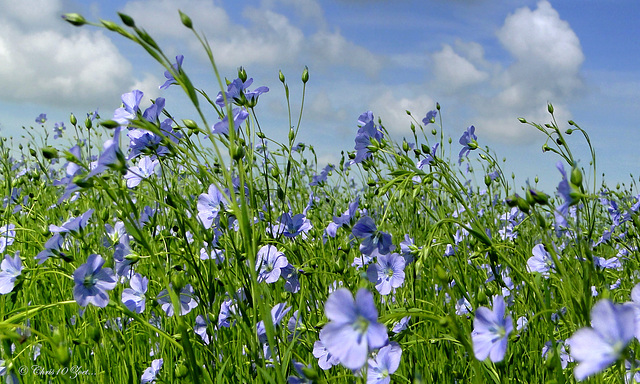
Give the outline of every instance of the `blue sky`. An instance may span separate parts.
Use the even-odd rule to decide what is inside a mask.
[[[264,131],[277,138],[285,138],[287,127],[284,93],[278,79],[278,69],[283,71],[290,86],[293,106],[299,105],[301,88],[298,78],[306,64],[311,73],[300,140],[316,147],[320,167],[339,159],[340,151],[353,150],[357,119],[363,111],[372,110],[396,139],[411,136],[407,108],[420,120],[438,101],[442,107],[444,133],[454,139],[452,151],[458,153],[457,139],[468,125],[475,125],[480,145],[489,145],[500,158],[506,157],[505,173],[516,173],[519,186],[538,175],[544,188],[553,189],[559,180],[555,156],[540,153],[545,138],[533,128],[518,123],[517,117],[547,123],[546,102],[553,103],[561,127],[571,118],[588,131],[598,155],[598,174],[605,173],[608,185],[629,181],[629,173],[639,176],[635,146],[630,145],[640,119],[640,48],[638,44],[640,5],[637,1],[422,0],[274,0],[252,1],[177,0],[96,1],[44,0],[16,1],[0,0],[0,121],[0,136],[20,136],[22,126],[37,126],[33,120],[41,112],[47,113],[49,130],[58,120],[67,122],[70,111],[80,116],[98,107],[102,117],[111,117],[121,94],[137,88],[145,92],[145,98],[166,97],[168,111],[180,118],[196,117],[177,88],[160,92],[164,69],[149,59],[142,49],[112,33],[92,27],[73,28],[58,17],[64,12],[78,12],[91,20],[104,19],[118,21],[116,11],[128,13],[159,42],[169,56],[185,55],[184,67],[197,85],[214,95],[218,90],[205,56],[192,35],[179,22],[177,8],[192,16],[195,28],[204,33],[210,41],[222,74],[233,80],[238,66],[244,66],[256,86],[267,85],[272,91],[261,97],[258,112]],[[582,160],[581,165],[588,166],[588,150],[583,140],[571,136],[574,150]]]

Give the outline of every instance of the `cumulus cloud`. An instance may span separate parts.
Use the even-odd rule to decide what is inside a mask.
[[[411,98],[401,97],[396,97],[392,91],[386,91],[382,93],[371,102],[371,108],[376,118],[380,117],[384,126],[393,136],[400,137],[410,137],[412,134],[410,126],[413,121],[411,117],[406,112],[407,110],[411,112],[413,117],[420,123],[428,111],[434,109],[435,105],[435,101],[430,96],[424,95],[417,95]]]
[[[530,131],[523,128],[516,120],[519,116],[544,123],[550,119],[546,111],[547,101],[555,104],[560,122],[571,117],[565,104],[583,88],[583,82],[580,71],[584,58],[579,39],[569,25],[547,1],[539,1],[536,9],[522,8],[507,17],[503,26],[496,34],[503,47],[514,57],[515,62],[494,79],[499,93],[493,97],[480,102],[482,127],[495,136],[510,140],[527,138]],[[498,115],[514,117],[508,120],[493,118]]]
[[[173,50],[186,46],[192,54],[204,58],[204,52],[189,30],[182,26],[175,10],[179,8],[191,17],[195,28],[206,36],[213,50],[217,64],[224,68],[234,68],[241,65],[248,66],[252,64],[285,66],[295,63],[312,62],[318,66],[327,66],[340,65],[364,70],[368,75],[375,75],[382,65],[378,57],[366,49],[348,40],[338,30],[330,31],[317,0],[305,0],[301,3],[290,0],[265,0],[260,8],[247,6],[242,9],[242,18],[232,18],[223,7],[215,5],[211,0],[138,0],[127,3],[122,11],[134,17],[138,25],[142,26],[154,36],[173,40]],[[302,20],[313,20],[314,28],[289,15],[278,12],[274,8],[279,4],[290,5],[294,13],[301,16]]]
[[[441,87],[449,92],[456,92],[466,87],[479,83],[488,79],[489,75],[488,73],[478,70],[473,63],[455,52],[450,45],[444,45],[443,49],[432,56],[434,74],[437,80],[441,83]],[[473,54],[482,56],[482,52],[472,52]]]
[[[444,94],[454,94],[468,101],[476,109],[476,116],[473,120],[480,134],[486,134],[495,139],[507,142],[523,142],[537,133],[517,122],[517,117],[525,117],[528,121],[548,122],[547,102],[554,103],[557,121],[568,120],[571,116],[567,103],[584,88],[580,70],[584,57],[579,39],[570,26],[546,0],[541,0],[534,10],[524,7],[507,16],[503,25],[496,33],[499,42],[514,61],[504,69],[498,62],[490,62],[485,58],[483,47],[474,42],[457,41],[453,46],[447,45],[432,55],[433,73],[435,77],[433,84]]]
[[[11,102],[32,102],[54,107],[93,107],[103,105],[118,100],[120,94],[128,90],[136,82],[131,73],[131,65],[119,52],[116,46],[100,31],[92,31],[88,29],[74,29],[61,19],[62,5],[60,1],[36,0],[37,4],[33,2],[17,2],[6,0],[1,0],[0,5],[4,11],[0,14],[0,84],[0,100]]]

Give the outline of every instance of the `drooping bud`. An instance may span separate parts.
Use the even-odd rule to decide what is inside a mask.
[[[45,147],[42,150],[43,157],[49,160],[59,157],[57,149],[53,147],[49,146]]]
[[[123,23],[127,26],[133,28],[135,27],[135,23],[133,18],[128,15],[124,14],[125,13],[118,12],[118,14],[120,17]]]
[[[519,122],[524,124],[528,122],[527,121],[525,118],[521,117],[519,117],[518,120]]]
[[[535,203],[542,205],[547,205],[549,200],[549,196],[545,193],[531,188],[528,190],[530,195]]]
[[[75,26],[81,26],[87,23],[86,19],[81,15],[76,13],[68,13],[61,16],[66,21]]]
[[[192,21],[189,16],[179,10],[179,14],[182,22],[184,26],[190,29],[193,29],[193,26]]]
[[[119,126],[119,123],[113,120],[106,120],[101,122],[100,121],[100,125],[105,128],[108,129],[114,129]]]

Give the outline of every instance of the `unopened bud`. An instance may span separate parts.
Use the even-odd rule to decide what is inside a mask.
[[[75,13],[69,13],[62,16],[62,18],[66,21],[75,26],[81,26],[87,23],[87,22],[82,15]]]
[[[91,129],[92,127],[92,119],[91,121],[90,117],[87,117],[85,121],[85,126],[87,129]]]
[[[100,121],[100,125],[105,128],[108,129],[114,129],[120,125],[119,123],[113,120],[106,120],[101,122]]]
[[[279,79],[284,85],[285,81],[285,77],[281,70],[279,70]]]
[[[552,104],[550,103],[548,103],[548,112],[551,114],[555,113],[554,112],[554,108]]]
[[[247,80],[248,76],[245,69],[242,66],[238,68],[238,78],[244,82]]]
[[[192,21],[189,16],[185,14],[179,10],[179,14],[182,22],[184,26],[190,29],[193,29],[193,26]]]
[[[43,157],[49,160],[59,157],[57,149],[53,147],[49,146],[45,147],[42,150]]]
[[[306,84],[308,82],[309,78],[309,73],[308,68],[306,65],[305,68],[302,74],[302,82]]]
[[[525,124],[523,123],[527,123],[527,120],[525,118],[519,117],[518,120],[519,122]]]
[[[132,28],[135,27],[135,23],[133,18],[123,13],[118,12],[118,14],[125,25]]]
[[[571,183],[578,187],[581,186],[582,182],[583,179],[581,170],[576,166],[574,166],[572,170],[570,179]]]
[[[183,119],[182,121],[185,127],[189,128],[190,129],[197,129],[197,124],[194,120],[188,119]]]
[[[73,113],[71,113],[70,118],[70,122],[74,127],[77,123],[77,119]]]

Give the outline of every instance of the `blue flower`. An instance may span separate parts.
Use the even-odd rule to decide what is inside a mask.
[[[166,81],[163,85],[159,86],[159,89],[167,89],[170,85],[177,84],[177,82],[171,72],[167,70],[167,71],[164,72],[164,75],[167,80]],[[172,69],[174,73],[176,73],[180,72],[182,64],[184,57],[183,55],[177,55],[176,58],[176,63],[172,65]]]
[[[208,189],[208,193],[199,195],[197,205],[199,219],[201,220],[205,228],[208,229],[212,227],[214,221],[218,216],[220,212],[227,203],[226,197],[224,195],[214,184],[211,184]]]
[[[130,288],[126,288],[123,290],[121,298],[124,305],[131,311],[137,313],[142,313],[145,309],[145,294],[147,290],[149,279],[140,275],[140,274],[135,273],[130,280]]]
[[[44,124],[47,120],[46,114],[44,113],[42,113],[36,117],[35,122],[40,124]]]
[[[0,273],[0,294],[6,294],[10,293],[13,289],[17,278],[21,273],[23,268],[19,252],[16,252],[13,258],[6,254],[4,259],[0,265],[1,270]]]
[[[109,302],[109,298],[107,290],[112,290],[116,284],[115,275],[111,268],[102,268],[105,262],[100,255],[95,254],[91,254],[88,258],[86,263],[77,268],[73,275],[75,284],[74,291],[74,297],[80,306],[85,307],[90,303],[96,306],[104,308]]]
[[[151,383],[155,381],[158,374],[163,365],[163,358],[153,360],[151,366],[145,369],[141,378],[141,384]]]
[[[618,360],[628,344],[634,338],[635,324],[635,315],[634,310],[631,306],[615,304],[608,300],[604,299],[595,304],[591,311],[591,327],[582,328],[575,332],[565,343],[569,345],[571,356],[579,363],[574,369],[574,377],[580,381],[607,368]]]
[[[360,246],[360,252],[366,255],[370,255],[374,249],[378,250],[380,254],[389,254],[394,248],[391,235],[387,233],[378,230],[372,218],[368,216],[364,216],[352,227],[352,233],[355,237],[363,239],[363,240]]]
[[[232,112],[233,124],[234,129],[238,129],[241,125],[249,116],[249,114],[245,108],[233,108]],[[211,132],[214,134],[222,134],[229,135],[229,117],[224,115],[224,118],[213,126]]]
[[[54,134],[54,139],[58,139],[58,138],[62,137],[64,129],[65,131],[66,129],[64,122],[59,122],[61,123],[55,123],[53,128]]]
[[[377,263],[370,265],[367,271],[367,276],[369,281],[376,284],[376,288],[381,295],[386,295],[390,293],[392,289],[402,286],[405,278],[404,267],[405,269],[405,259],[397,253],[391,253],[393,254],[379,255],[377,257]]]
[[[312,180],[309,184],[309,186],[314,186],[326,181],[328,177],[329,172],[331,172],[334,168],[335,167],[331,164],[327,164],[329,165],[325,166],[319,175],[312,176]]]
[[[143,92],[139,90],[133,90],[132,92],[126,93],[121,96],[121,99],[123,103],[123,107],[118,108],[114,113],[113,120],[117,122],[122,126],[127,126],[131,120],[135,119],[139,110],[139,105],[141,101],[143,96]]]
[[[16,233],[14,224],[6,224],[0,227],[0,253],[5,251],[6,247],[13,244],[15,237]]]
[[[287,307],[285,303],[279,303],[274,306],[270,311],[272,322],[274,328],[278,326],[286,314],[290,311],[292,307]],[[265,329],[264,321],[260,320],[256,325],[256,330],[258,338],[261,343],[265,343],[267,340],[266,327]]]
[[[437,110],[432,110],[428,112],[427,112],[426,116],[422,121],[425,125],[425,126],[431,123],[432,123],[437,115]]]
[[[139,161],[137,165],[129,168],[124,176],[125,180],[126,178],[127,187],[132,188],[138,186],[143,179],[146,179],[155,174],[160,173],[156,171],[156,167],[159,163],[159,160],[153,160],[147,156],[143,156]]]
[[[284,212],[279,219],[279,223],[274,225],[270,228],[266,229],[273,235],[283,234],[286,238],[293,238],[301,234],[302,239],[306,239],[307,237],[306,233],[313,227],[309,219],[303,213],[297,214],[292,217],[290,213]]]
[[[196,301],[193,289],[191,285],[187,284],[180,292],[179,296],[178,296],[180,304],[181,316],[187,315],[190,311],[198,306],[198,302]],[[158,294],[157,301],[166,314],[168,316],[172,317],[174,314],[174,308],[169,294],[166,288]]]
[[[359,163],[368,158],[371,157],[371,153],[368,148],[371,144],[371,140],[380,141],[384,136],[383,132],[374,124],[374,117],[371,111],[368,111],[360,115],[358,122],[361,126],[358,131],[355,138],[355,145],[356,155],[354,159],[349,161],[345,166],[347,167],[353,164]]]
[[[498,362],[503,360],[507,349],[508,336],[513,330],[513,323],[510,315],[505,315],[505,303],[502,296],[498,295],[493,297],[493,311],[486,307],[480,307],[475,311],[474,325],[474,329],[472,333],[473,350],[476,358],[482,361],[489,357],[492,362]]]
[[[320,339],[314,343],[313,351],[313,355],[318,359],[318,365],[321,369],[326,370],[330,369],[331,367],[340,363],[336,356],[332,355],[327,349],[324,345]]]
[[[120,148],[120,135],[121,127],[119,126],[115,128],[113,138],[105,141],[103,145],[103,150],[98,159],[96,166],[91,171],[88,176],[88,178],[98,175],[108,169],[112,169],[120,171],[126,170],[126,159]]]
[[[550,270],[554,268],[554,262],[549,252],[547,252],[542,244],[537,244],[532,251],[533,256],[527,260],[527,267],[530,272],[538,272],[542,274],[545,278],[549,277]]]
[[[240,106],[247,106],[251,107],[256,105],[259,95],[269,92],[269,88],[264,86],[256,88],[254,91],[248,91],[248,87],[253,83],[253,78],[250,78],[244,81],[239,78],[235,78],[232,82],[228,84],[227,92],[225,92],[226,100]],[[225,107],[224,98],[221,91],[219,92],[216,98],[216,104],[223,108]]]
[[[355,301],[350,291],[345,288],[340,288],[332,293],[327,300],[325,307],[325,313],[330,322],[324,326],[320,333],[320,339],[330,354],[336,357],[342,365],[353,370],[360,369],[366,363],[369,352],[385,345],[389,341],[385,326],[377,322],[378,313],[373,300],[373,296],[367,289],[361,289],[357,292]]]
[[[462,156],[467,156],[470,151],[478,148],[477,137],[474,132],[475,132],[475,128],[472,124],[472,126],[468,127],[459,140],[459,142],[463,147],[459,154],[459,160],[462,161]]]
[[[210,338],[207,332],[207,328],[209,323],[208,314],[206,318],[202,315],[198,315],[195,320],[194,333],[200,336],[206,346],[210,344]]]
[[[395,342],[391,342],[391,343],[380,349],[377,353],[375,357],[368,360],[367,379],[367,384],[389,384],[391,380],[390,375],[394,373],[399,368],[402,352],[402,350],[399,344]]]
[[[283,252],[278,251],[276,247],[272,245],[264,245],[258,252],[256,259],[256,270],[258,273],[257,282],[275,283],[279,279],[282,273],[282,269],[286,267],[289,264],[287,259]]]

